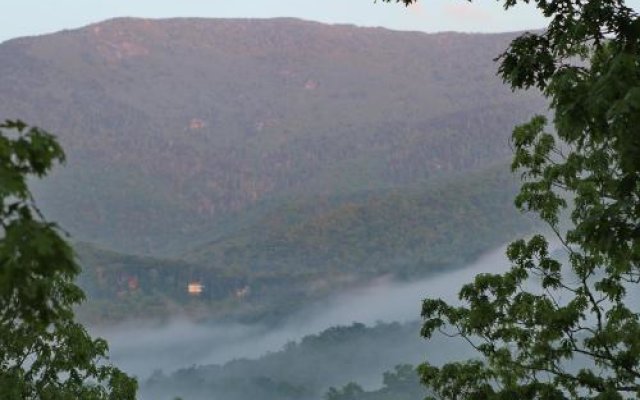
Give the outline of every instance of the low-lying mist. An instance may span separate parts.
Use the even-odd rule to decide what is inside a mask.
[[[456,301],[458,288],[479,273],[504,271],[508,265],[503,247],[488,253],[466,267],[447,273],[443,273],[417,282],[401,283],[383,277],[368,285],[334,297],[301,310],[276,327],[268,328],[260,325],[222,324],[198,324],[178,319],[161,326],[152,323],[131,322],[105,329],[96,329],[93,333],[109,340],[111,360],[128,372],[144,380],[157,370],[168,372],[196,365],[221,364],[240,358],[257,358],[267,353],[282,349],[288,342],[297,341],[307,335],[314,334],[334,326],[345,326],[357,322],[371,326],[378,322],[406,322],[419,320],[421,303],[424,298],[442,298],[448,301]],[[417,361],[423,359],[428,351],[430,360],[436,362],[451,358],[451,348],[443,348],[442,344],[431,345],[421,340],[417,328],[414,336],[416,348],[424,349],[424,353],[418,353]]]

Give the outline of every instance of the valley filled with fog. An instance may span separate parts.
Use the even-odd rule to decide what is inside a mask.
[[[348,327],[357,322],[372,327],[398,322],[404,328],[390,329],[386,336],[362,345],[358,350],[378,354],[375,361],[359,366],[357,377],[341,371],[337,375],[344,377],[344,382],[324,381],[325,387],[355,381],[373,388],[381,385],[382,373],[401,363],[417,364],[427,360],[436,364],[472,354],[464,342],[455,339],[440,337],[428,342],[419,336],[419,320],[421,302],[425,297],[438,298],[453,302],[457,300],[457,292],[462,284],[469,282],[479,273],[498,273],[506,270],[509,264],[505,257],[505,248],[501,247],[483,255],[476,261],[457,270],[438,274],[420,281],[400,283],[383,277],[369,284],[305,307],[274,326],[235,324],[210,322],[197,324],[186,320],[176,319],[164,324],[141,321],[131,321],[105,329],[96,329],[92,332],[108,340],[111,348],[111,360],[128,372],[140,378],[143,382],[159,370],[168,375],[194,366],[203,367],[214,364],[223,365],[238,359],[256,360],[284,350],[290,342],[300,342],[304,337],[317,334],[337,326]],[[339,369],[340,365],[329,365],[322,368]],[[310,375],[319,365],[308,366]]]

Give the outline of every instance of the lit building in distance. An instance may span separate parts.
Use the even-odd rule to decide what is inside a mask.
[[[203,291],[204,287],[201,283],[197,282],[190,282],[188,285],[187,289],[189,294],[192,295],[200,295]]]

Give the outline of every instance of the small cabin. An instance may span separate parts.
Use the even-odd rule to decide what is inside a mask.
[[[199,295],[203,292],[204,286],[199,282],[190,282],[187,287],[187,290],[189,294],[195,296]]]

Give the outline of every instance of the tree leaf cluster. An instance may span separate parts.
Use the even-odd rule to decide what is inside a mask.
[[[595,1],[541,0],[532,2],[549,20],[548,28],[538,33],[525,33],[513,41],[508,49],[496,59],[500,60],[499,75],[514,89],[538,88],[550,99],[554,130],[550,133],[547,118],[539,116],[515,128],[512,138],[515,152],[512,169],[520,173],[524,182],[515,203],[519,208],[537,213],[550,227],[569,258],[564,264],[552,255],[547,238],[539,235],[512,243],[507,254],[514,266],[503,275],[481,274],[460,290],[461,307],[449,305],[438,299],[425,300],[423,335],[429,338],[438,332],[466,338],[479,354],[479,359],[439,367],[426,363],[420,367],[423,381],[435,391],[435,399],[625,399],[640,396],[640,331],[638,307],[632,296],[640,282],[638,224],[640,220],[640,112],[637,95],[640,86],[639,17],[624,1],[612,0]],[[564,230],[559,222],[566,207],[572,224]],[[508,10],[521,2],[509,0],[503,3]]]
[[[35,204],[28,187],[28,178],[45,176],[55,164],[64,161],[64,153],[54,136],[38,128],[30,127],[20,121],[8,120],[0,123],[0,397],[7,400],[84,399],[90,400],[135,399],[137,382],[106,362],[107,345],[104,340],[91,338],[82,325],[74,321],[73,307],[85,298],[83,292],[74,282],[80,271],[72,250],[58,227],[43,218]]]

